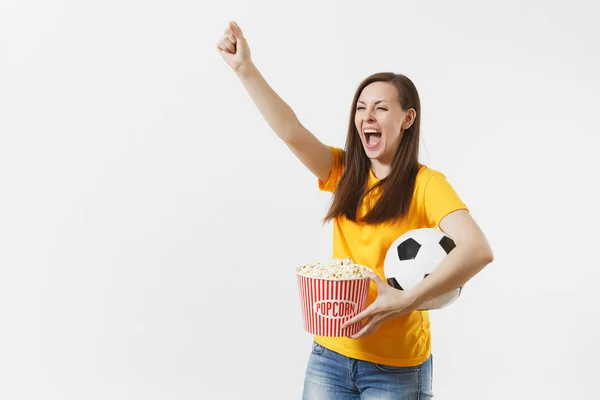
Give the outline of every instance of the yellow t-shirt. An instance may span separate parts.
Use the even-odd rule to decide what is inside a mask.
[[[437,227],[442,218],[455,210],[468,209],[442,174],[423,165],[417,173],[413,197],[407,217],[398,222],[368,225],[351,221],[344,217],[333,220],[333,257],[340,258],[350,257],[356,263],[368,266],[384,279],[384,260],[388,249],[395,239],[411,229],[430,227]],[[428,311],[414,311],[395,319],[385,322],[372,334],[355,340],[347,337],[328,337],[314,336],[315,341],[325,347],[348,357],[393,366],[414,366],[426,361],[431,351],[430,321]],[[342,149],[330,146],[334,159],[333,168],[326,182],[319,179],[319,190],[334,192],[342,173]],[[358,218],[362,217],[375,202],[380,194],[379,187],[359,207]],[[371,281],[368,297],[367,306],[371,304],[377,297],[376,285]],[[371,170],[368,180],[369,188],[378,181]]]

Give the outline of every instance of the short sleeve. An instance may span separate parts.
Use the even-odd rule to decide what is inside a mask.
[[[323,191],[334,192],[340,179],[342,175],[343,167],[343,157],[344,151],[340,148],[328,146],[332,154],[333,158],[333,164],[332,169],[328,178],[326,181],[319,179],[318,180],[319,189]]]
[[[424,187],[422,210],[424,211],[424,215],[427,222],[430,226],[435,227],[439,226],[440,221],[447,215],[454,211],[462,209],[468,210],[466,205],[459,196],[443,174],[437,171],[434,171],[427,181]]]

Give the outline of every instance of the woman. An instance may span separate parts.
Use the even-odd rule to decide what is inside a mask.
[[[319,189],[334,193],[333,203],[324,220],[333,220],[333,257],[342,258],[351,257],[354,262],[370,267],[375,273],[368,273],[373,283],[370,288],[367,309],[346,322],[346,327],[367,319],[362,329],[352,337],[315,337],[306,372],[303,399],[422,399],[432,396],[432,363],[428,312],[417,310],[420,304],[461,286],[493,260],[493,254],[485,237],[461,200],[443,175],[418,162],[420,115],[420,102],[416,88],[408,78],[394,73],[381,73],[370,76],[359,85],[353,101],[345,150],[323,144],[300,123],[293,111],[270,87],[252,62],[249,47],[239,26],[232,21],[217,46],[222,57],[235,72],[269,125],[299,159],[318,179]],[[384,282],[383,263],[387,250],[394,240],[407,231],[424,227],[438,227],[455,241],[456,247],[436,270],[413,289],[404,291],[396,290]]]

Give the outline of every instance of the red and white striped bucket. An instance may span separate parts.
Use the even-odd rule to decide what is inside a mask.
[[[340,328],[343,323],[366,308],[366,304],[370,281],[368,277],[344,280],[317,278],[296,273],[297,277],[305,332],[316,335],[332,337],[337,336],[349,336],[358,332],[363,327],[361,322],[345,329]]]

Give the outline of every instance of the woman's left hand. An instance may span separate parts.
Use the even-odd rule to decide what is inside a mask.
[[[405,314],[416,309],[417,309],[416,299],[410,291],[404,291],[398,290],[389,285],[373,272],[368,271],[364,274],[368,277],[377,285],[378,295],[375,301],[363,311],[350,319],[343,324],[341,328],[345,328],[355,324],[368,317],[368,320],[361,330],[349,338],[355,339],[372,334],[382,323]]]

